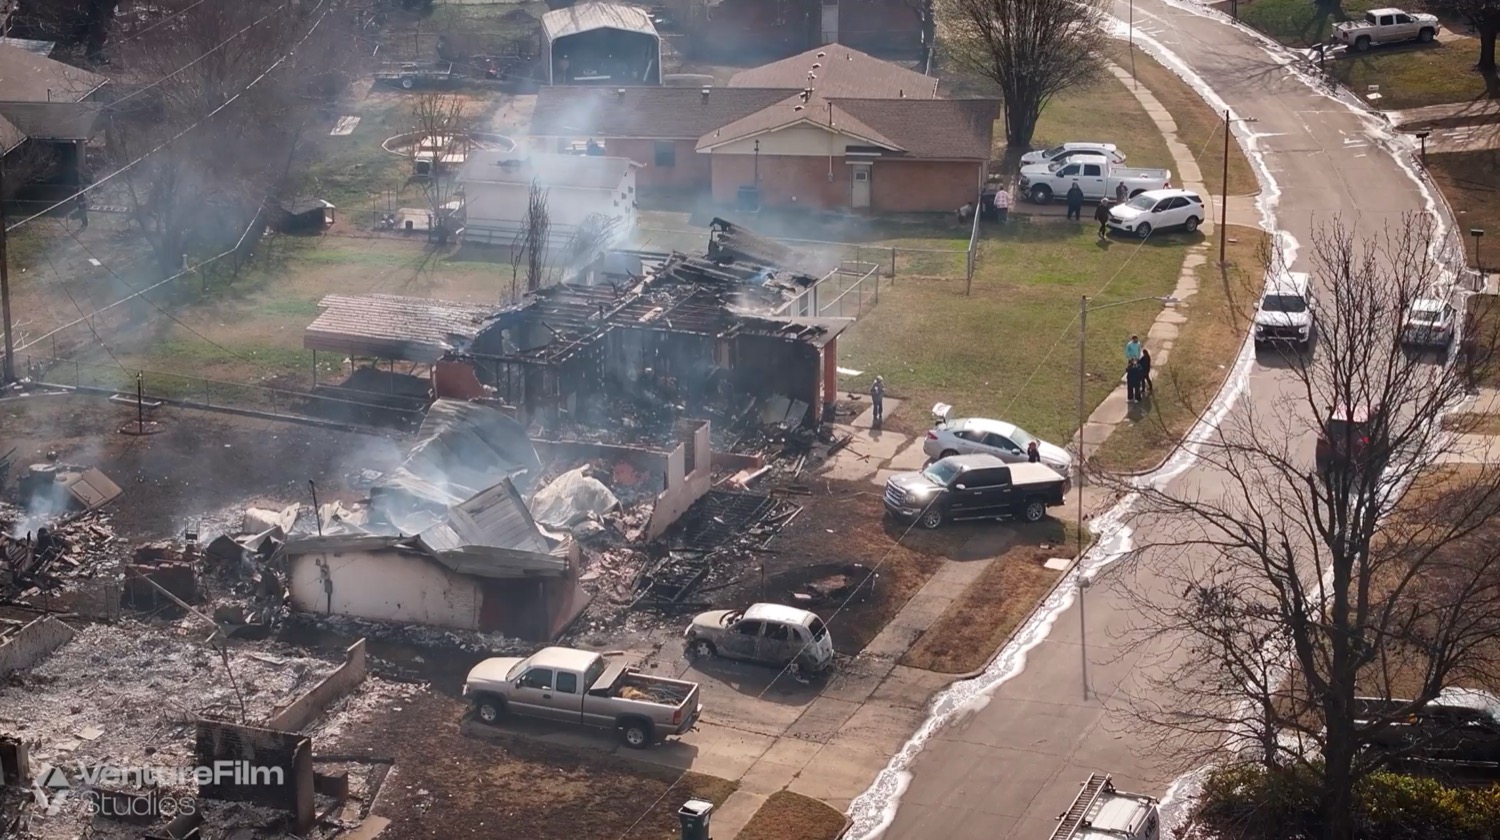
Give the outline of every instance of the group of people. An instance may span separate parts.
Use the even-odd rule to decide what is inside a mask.
[[[1126,366],[1127,403],[1139,403],[1155,390],[1151,378],[1151,355],[1140,341],[1137,335],[1132,335],[1125,346]]]
[[[1117,204],[1124,203],[1128,197],[1128,187],[1122,182],[1117,185],[1113,201],[1108,197],[1101,198],[1094,215],[1094,220],[1099,224],[1098,235],[1102,238],[1107,236],[1108,229],[1107,225],[1110,217],[1110,209]],[[1077,180],[1074,180],[1066,195],[1067,216],[1069,220],[1081,220],[1081,212],[1084,199],[1084,194]]]

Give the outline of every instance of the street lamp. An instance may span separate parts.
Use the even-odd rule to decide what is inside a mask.
[[[1080,643],[1083,689],[1083,698],[1086,702],[1090,697],[1086,636],[1085,599],[1086,590],[1090,587],[1091,581],[1080,569],[1078,574],[1077,585],[1080,625]]]
[[[1222,266],[1226,261],[1227,233],[1227,198],[1229,149],[1231,130],[1231,122],[1256,122],[1256,118],[1240,118],[1232,121],[1230,113],[1226,108],[1224,116],[1224,143],[1220,209],[1221,215],[1221,220],[1219,232],[1219,261]]]
[[[757,189],[759,185],[758,170],[758,161],[760,150],[760,142],[758,138],[754,142],[754,184]]]
[[[1425,167],[1426,161],[1426,141],[1432,132],[1423,130],[1425,131],[1417,132],[1415,136],[1419,139],[1421,146],[1420,154],[1422,163]]]
[[[1470,234],[1474,239],[1475,258],[1476,268],[1479,272],[1481,276],[1481,282],[1483,282],[1483,275],[1484,271],[1480,257],[1480,241],[1485,232],[1482,228],[1470,228]]]

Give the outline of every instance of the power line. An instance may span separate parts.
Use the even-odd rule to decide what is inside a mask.
[[[93,326],[92,319],[88,319],[69,289],[66,282],[56,268],[46,249],[43,249],[43,256],[52,273],[57,279],[60,286],[79,315],[87,319],[88,326],[94,338],[127,377],[130,373]]]
[[[50,213],[74,201],[138,165],[145,160],[166,148],[220,113],[263,80],[295,53],[296,49],[308,40],[331,11],[325,10],[296,44],[247,85],[209,113],[142,155],[63,199],[37,212],[5,227],[7,233]],[[326,5],[328,0],[320,0],[315,10]]]
[[[194,3],[169,15],[137,32],[113,40],[114,44],[127,43],[165,24],[204,3],[207,0],[197,0]]]
[[[158,86],[201,62],[220,50],[245,33],[267,20],[274,14],[282,10],[286,5],[285,1],[281,6],[276,7],[262,17],[234,33],[227,38],[204,53],[181,67],[168,73],[155,81],[141,87],[126,95],[112,101],[109,107],[114,108],[126,101]]]

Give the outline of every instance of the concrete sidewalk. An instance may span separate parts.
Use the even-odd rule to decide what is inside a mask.
[[[1500,100],[1485,99],[1461,103],[1436,105],[1404,110],[1392,110],[1383,112],[1392,125],[1402,131],[1411,131],[1442,126],[1452,127],[1500,122]]]

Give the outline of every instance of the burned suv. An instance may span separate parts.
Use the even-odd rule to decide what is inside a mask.
[[[1367,406],[1347,406],[1329,407],[1319,428],[1315,456],[1318,474],[1326,478],[1332,471],[1353,469],[1383,471],[1388,455],[1388,447],[1372,420],[1375,415]]]

